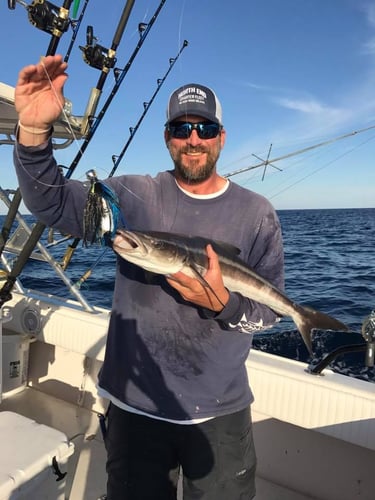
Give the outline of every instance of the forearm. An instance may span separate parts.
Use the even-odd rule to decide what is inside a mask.
[[[212,311],[204,310],[204,316],[208,319],[214,319],[221,323],[225,329],[239,331],[249,333],[263,329],[272,326],[278,319],[277,314],[265,305],[259,303],[249,299],[237,293],[231,292],[229,298],[229,300],[221,312],[216,314]]]
[[[52,145],[49,141],[37,146],[26,147],[20,144],[16,145],[14,151],[14,162],[21,192],[25,205],[35,217],[46,225],[56,227],[61,230],[79,237],[82,235],[82,225],[84,205],[87,197],[87,189],[81,182],[67,180],[60,171],[53,156]]]
[[[256,242],[253,246],[248,265],[257,273],[270,283],[281,290],[284,288],[284,260],[281,230],[277,217],[266,217],[267,224],[261,224]],[[219,313],[213,316],[209,312],[207,317],[213,317],[223,325],[226,329],[247,332],[258,330],[272,326],[278,320],[278,316],[275,312],[265,305],[255,301],[238,293],[231,292],[229,298],[224,308]]]

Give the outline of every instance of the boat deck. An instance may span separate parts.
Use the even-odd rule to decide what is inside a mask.
[[[68,500],[96,500],[104,494],[106,481],[105,466],[106,455],[99,425],[97,414],[90,411],[31,388],[27,388],[23,391],[3,400],[0,406],[0,411],[13,411],[39,422],[62,431],[75,446],[75,454],[69,459],[66,491]],[[256,500],[311,500],[316,497],[307,496],[300,493],[294,492],[287,488],[257,476],[257,491]],[[182,500],[182,490],[178,491],[178,500]]]
[[[358,380],[325,370],[321,377],[306,373],[306,364],[254,350],[250,354],[247,365],[250,382],[255,398],[252,410],[254,437],[258,459],[256,500],[374,500],[375,478],[372,465],[375,461],[375,392],[373,383]],[[96,388],[97,374],[103,362],[108,316],[105,311],[90,313],[69,302],[57,302],[47,297],[36,297],[31,293],[26,296],[15,292],[8,306],[13,313],[4,322],[3,335],[25,335],[32,327],[35,331],[30,349],[26,387],[16,393],[5,393],[0,406],[0,411],[11,411],[63,432],[74,445],[75,451],[68,461],[68,474],[66,480],[66,498],[70,500],[96,500],[104,494],[106,481],[105,464],[106,455],[100,429],[98,415],[105,412],[106,401],[98,398]]]

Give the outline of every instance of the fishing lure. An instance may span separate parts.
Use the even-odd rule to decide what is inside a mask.
[[[86,247],[93,244],[98,244],[104,246],[110,244],[110,239],[114,237],[117,229],[121,213],[118,196],[108,185],[98,179],[94,170],[91,170],[86,174],[91,184],[84,210],[83,231],[83,245]]]

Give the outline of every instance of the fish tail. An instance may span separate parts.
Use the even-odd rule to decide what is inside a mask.
[[[299,306],[297,315],[293,318],[310,354],[312,354],[312,347],[311,334],[314,329],[328,330],[349,331],[348,327],[340,321],[328,315],[308,307]]]

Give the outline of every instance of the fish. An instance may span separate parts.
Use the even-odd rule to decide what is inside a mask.
[[[189,276],[199,279],[204,286],[211,287],[204,279],[204,274],[207,269],[208,260],[206,252],[206,246],[210,243],[218,256],[224,284],[227,289],[232,292],[237,292],[250,299],[267,306],[280,316],[292,318],[310,354],[312,354],[312,344],[311,335],[314,330],[327,330],[348,331],[348,327],[340,321],[326,314],[306,306],[300,305],[290,299],[285,293],[261,276],[244,262],[239,256],[240,250],[232,245],[202,237],[155,231],[131,231],[119,228],[111,242],[112,250],[122,258],[150,272],[163,275],[170,276],[180,271]]]

